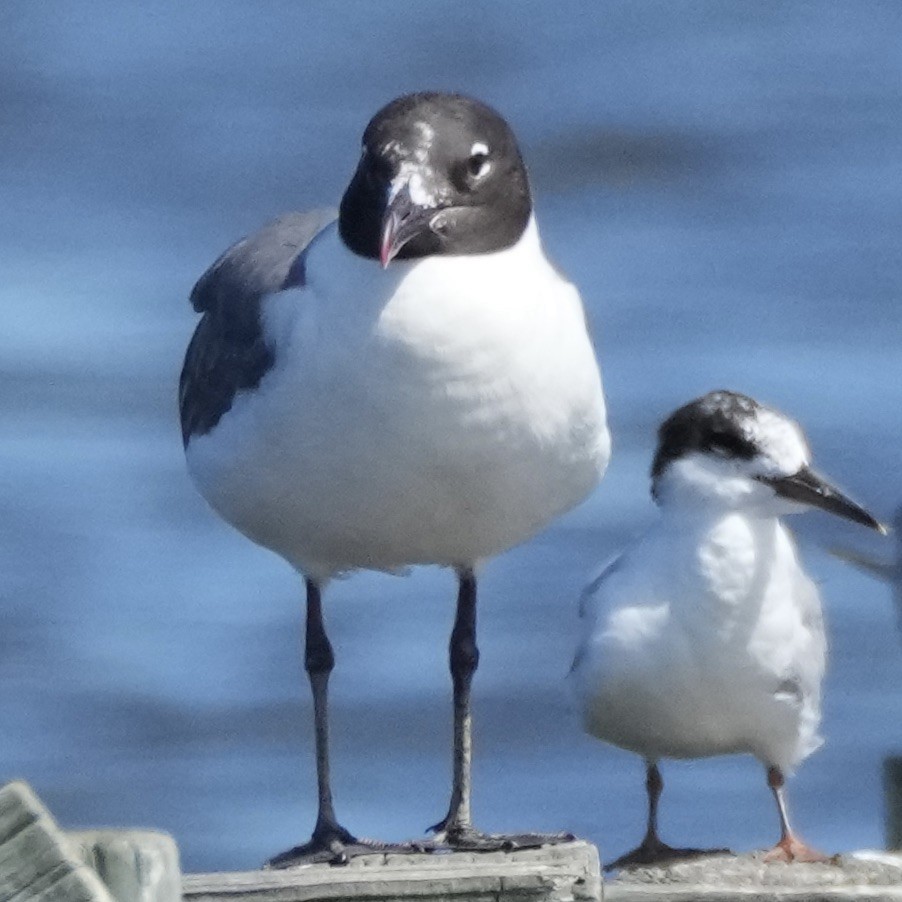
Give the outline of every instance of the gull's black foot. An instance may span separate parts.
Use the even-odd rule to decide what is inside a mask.
[[[664,864],[680,860],[720,854],[732,854],[730,849],[712,849],[674,848],[658,840],[652,841],[646,839],[639,847],[621,856],[613,862],[603,866],[606,872],[636,866]]]
[[[391,850],[389,846],[372,840],[356,838],[340,825],[336,824],[326,827],[317,826],[311,838],[308,842],[281,853],[266,862],[264,867],[268,869],[281,869],[315,863],[328,863],[334,865],[345,865],[351,858],[359,855]]]
[[[469,825],[447,824],[441,823],[430,829],[436,833],[433,841],[423,845],[431,851],[443,851],[442,847],[455,851],[474,851],[479,852],[502,851],[512,851],[516,849],[538,848],[542,846],[572,841],[576,838],[570,833],[545,834],[541,833],[505,834],[484,833]]]

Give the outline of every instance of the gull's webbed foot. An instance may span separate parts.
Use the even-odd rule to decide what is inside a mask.
[[[425,845],[436,850],[444,845],[455,851],[511,851],[517,849],[532,848],[572,841],[575,837],[568,833],[527,833],[511,834],[487,833],[479,830],[468,824],[462,825],[446,819],[430,829],[435,835],[433,840]]]
[[[351,857],[368,852],[378,851],[381,844],[368,840],[359,840],[337,823],[325,825],[318,824],[308,842],[294,847],[271,858],[264,866],[268,869],[280,869],[314,863],[327,863],[335,865],[346,864]]]

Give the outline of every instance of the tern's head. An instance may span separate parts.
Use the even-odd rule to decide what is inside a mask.
[[[461,95],[431,92],[401,96],[376,113],[364,132],[360,161],[340,205],[339,230],[345,245],[356,254],[379,260],[386,267],[393,258],[417,258],[426,256],[479,254],[501,250],[514,245],[524,232],[533,208],[526,171],[513,133],[504,118],[483,103]]]
[[[659,429],[657,449],[652,468],[652,494],[659,503],[739,509],[767,516],[795,512],[814,506],[878,530],[886,531],[876,519],[811,469],[809,447],[800,427],[793,420],[747,396],[728,391],[715,391],[693,401],[671,414]]]

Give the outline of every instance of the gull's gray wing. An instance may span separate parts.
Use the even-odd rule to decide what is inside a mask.
[[[318,210],[307,213],[290,213],[276,219],[257,232],[240,240],[219,257],[197,282],[191,293],[191,304],[202,316],[187,350],[179,385],[179,403],[183,441],[186,446],[192,436],[210,432],[230,408],[237,392],[256,387],[273,362],[272,350],[264,343],[260,320],[260,307],[263,296],[304,284],[303,252],[311,241],[337,215],[331,210]]]

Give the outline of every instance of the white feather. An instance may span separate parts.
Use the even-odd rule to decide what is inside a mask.
[[[651,759],[663,757],[686,758],[746,752],[787,772],[819,746],[820,695],[825,666],[826,643],[818,592],[800,565],[790,533],[775,516],[756,516],[714,504],[689,511],[679,505],[665,508],[663,517],[646,535],[588,587],[584,604],[583,635],[571,676],[587,733]]]
[[[521,542],[588,495],[603,474],[611,452],[601,382],[577,290],[559,276],[543,254],[533,222],[513,248],[493,254],[396,261],[386,270],[347,251],[333,226],[317,236],[307,253],[307,288],[274,294],[263,303],[264,328],[277,359],[256,390],[240,394],[215,429],[190,441],[187,451],[189,468],[203,495],[221,515],[254,540],[278,552],[302,571],[320,579],[351,568],[395,569],[424,562],[463,567]]]

